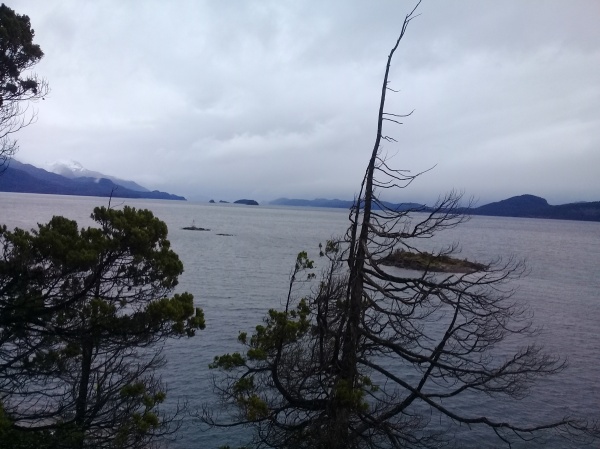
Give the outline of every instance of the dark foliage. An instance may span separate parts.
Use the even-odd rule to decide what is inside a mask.
[[[47,435],[52,447],[105,448],[145,448],[159,437],[172,431],[169,418],[161,413],[160,405],[165,399],[164,386],[155,371],[164,364],[160,343],[169,337],[191,336],[204,327],[202,310],[194,308],[192,294],[186,293],[171,295],[183,270],[182,264],[167,240],[167,226],[149,211],[127,207],[117,210],[100,207],[92,215],[98,226],[79,230],[76,222],[59,216],[31,231],[0,229],[0,395],[3,411],[5,434],[14,444]]]
[[[17,151],[17,143],[11,138],[11,134],[32,123],[36,116],[28,108],[26,103],[43,98],[48,92],[48,86],[45,80],[39,78],[34,74],[26,72],[32,67],[43,57],[43,53],[39,45],[33,43],[34,33],[28,16],[16,14],[13,10],[4,4],[0,6],[0,170],[4,167],[9,158]]]

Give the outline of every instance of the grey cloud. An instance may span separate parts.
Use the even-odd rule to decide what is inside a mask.
[[[413,2],[385,0],[374,2],[345,1],[175,2],[41,2],[30,0],[20,2],[16,11],[29,15],[46,57],[35,70],[50,81],[52,93],[39,107],[38,122],[20,133],[20,160],[39,164],[59,159],[76,159],[87,167],[194,198],[258,196],[263,200],[280,196],[353,198],[360,181],[375,135],[375,121],[385,59]],[[600,7],[596,1],[567,2],[550,0],[487,2],[465,0],[458,2],[423,2],[401,45],[392,72],[393,87],[401,91],[389,97],[389,110],[402,113],[417,110],[401,127],[386,128],[400,143],[384,147],[399,167],[419,171],[437,164],[437,168],[397,199],[431,201],[454,187],[489,202],[514,194],[531,193],[547,197],[551,203],[600,199],[600,181],[594,169],[599,159],[600,84],[596,73],[600,63]]]

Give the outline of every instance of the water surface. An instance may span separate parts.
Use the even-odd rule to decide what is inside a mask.
[[[312,258],[317,258],[318,244],[344,232],[347,226],[347,211],[336,209],[317,209],[209,204],[169,201],[112,199],[112,206],[124,204],[150,209],[169,226],[169,239],[186,267],[177,290],[191,292],[206,314],[207,328],[194,338],[167,342],[168,363],[163,376],[169,387],[169,402],[186,401],[192,409],[214,400],[211,391],[211,372],[206,368],[214,356],[239,349],[236,340],[239,331],[250,330],[259,323],[269,308],[279,308],[286,296],[290,271],[298,251],[307,250]],[[530,274],[515,284],[519,289],[516,298],[531,305],[536,323],[544,329],[538,340],[550,351],[568,358],[570,368],[557,376],[539,383],[534,389],[534,397],[517,403],[499,403],[491,399],[478,404],[460,403],[461,408],[472,410],[482,407],[491,413],[519,420],[557,419],[572,410],[592,419],[600,419],[600,342],[598,338],[600,322],[600,223],[477,216],[458,228],[444,232],[425,244],[432,246],[461,242],[463,257],[484,261],[513,255],[527,260]],[[83,226],[93,224],[89,217],[94,206],[108,204],[106,198],[1,193],[0,198],[0,223],[27,229],[46,222],[54,215],[63,215],[76,220]],[[220,444],[231,443],[231,431],[199,432],[197,423],[189,417],[176,442],[171,445],[174,449],[216,447]],[[476,435],[466,440],[464,447],[499,447],[498,443],[482,440]],[[521,447],[570,447],[550,441],[536,445],[528,442]],[[204,232],[185,231],[180,228],[193,224],[211,230]]]

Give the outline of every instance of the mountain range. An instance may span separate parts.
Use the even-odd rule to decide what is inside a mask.
[[[460,211],[470,215],[502,216],[509,217],[536,218],[575,220],[584,221],[600,221],[600,201],[594,202],[583,202],[558,205],[551,205],[543,198],[528,194],[513,197],[497,202],[490,203],[483,206],[463,209]],[[280,198],[269,203],[273,205],[344,208],[348,209],[353,205],[353,201],[335,199],[331,200],[321,198],[313,200]],[[396,211],[409,210],[416,210],[427,212],[433,210],[425,205],[414,203],[396,203],[384,202],[384,206]]]
[[[318,198],[313,200],[280,198],[270,202],[269,204],[274,205],[310,207],[318,207],[341,208],[349,209],[353,206],[354,201],[334,199],[330,199]],[[384,201],[380,202],[386,207],[398,211],[423,208],[423,205],[416,203],[394,203]],[[373,208],[378,209],[377,204]]]
[[[150,190],[138,184],[133,181],[125,180],[98,172],[86,169],[83,165],[76,161],[68,160],[60,160],[49,165],[48,170],[53,173],[58,174],[71,179],[82,177],[95,178],[105,178],[110,180],[117,184],[130,190],[142,192],[149,192]]]
[[[592,202],[581,202],[558,205],[549,205],[547,201],[543,198],[532,195],[522,195],[470,209],[468,213],[472,215],[504,216],[511,217],[536,218],[558,219],[588,221],[600,221],[600,201]]]
[[[0,191],[11,192],[69,195],[130,198],[164,199],[169,200],[185,200],[184,197],[155,190],[151,191],[131,181],[122,180],[84,169],[80,164],[74,163],[70,165],[65,163],[54,164],[53,168],[60,173],[56,173],[39,168],[29,164],[24,164],[15,160],[11,160],[8,166],[0,175]]]
[[[13,192],[107,197],[185,200],[184,197],[156,190],[152,191],[136,183],[85,169],[80,163],[69,161],[60,161],[49,166],[49,171],[11,159],[9,166],[0,169],[0,192]],[[551,205],[542,197],[526,194],[460,211],[470,215],[477,215],[593,221],[600,221],[600,201],[571,203],[560,205]],[[317,198],[313,200],[280,198],[270,202],[271,205],[342,208],[349,209],[354,201],[346,200]],[[427,212],[433,210],[425,205],[417,203],[402,203],[382,202],[383,206],[397,211],[416,210]]]

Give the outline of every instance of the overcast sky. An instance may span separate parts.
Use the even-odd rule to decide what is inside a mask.
[[[375,138],[377,109],[386,58],[414,1],[398,0],[283,0],[73,1],[19,0],[6,3],[18,13],[28,15],[45,56],[34,71],[49,81],[51,94],[37,105],[38,122],[20,132],[18,160],[40,166],[64,159],[76,160],[89,169],[135,181],[151,189],[164,190],[199,200],[252,198],[261,201],[279,197],[352,199],[358,189]],[[387,112],[416,112],[401,125],[384,130],[399,142],[383,147],[395,167],[418,172],[437,165],[435,169],[390,200],[431,202],[450,189],[463,190],[482,204],[525,193],[546,197],[551,204],[600,200],[600,1],[550,0],[456,1],[424,0],[398,51],[390,77],[392,88],[401,91],[389,98]]]

